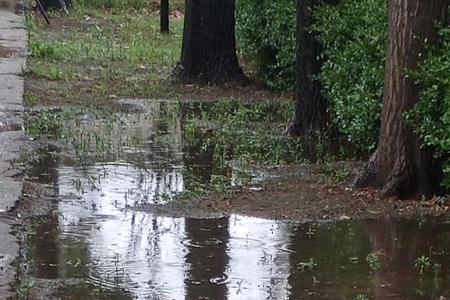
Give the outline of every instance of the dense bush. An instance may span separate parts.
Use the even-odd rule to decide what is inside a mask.
[[[445,179],[444,183],[447,188],[450,188],[450,75],[450,27],[440,29],[442,41],[439,47],[435,47],[431,49],[421,66],[420,70],[417,75],[418,82],[422,89],[421,100],[408,115],[408,119],[416,126],[417,130],[424,140],[425,143],[436,148],[437,154],[444,162]]]
[[[257,66],[259,74],[266,85],[275,90],[294,90],[295,84],[295,60],[296,38],[296,11],[295,0],[281,0],[277,1],[269,0],[237,0],[237,33],[239,44],[239,49],[244,56],[255,58],[254,62]]]
[[[319,78],[323,86],[323,94],[329,101],[334,123],[341,133],[345,134],[354,145],[363,150],[371,150],[375,147],[378,135],[382,101],[385,58],[385,50],[387,31],[387,8],[385,0],[344,0],[337,6],[330,6],[324,5],[316,10],[316,22],[313,29],[322,45],[322,54],[324,61],[323,68]]]

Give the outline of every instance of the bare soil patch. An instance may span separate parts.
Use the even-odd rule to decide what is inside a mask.
[[[447,205],[441,205],[435,200],[424,202],[413,200],[400,201],[396,199],[380,199],[376,190],[371,189],[353,190],[346,185],[332,184],[323,184],[318,182],[295,178],[284,178],[267,182],[259,188],[242,187],[227,194],[215,194],[204,197],[186,201],[178,201],[162,205],[147,205],[141,209],[158,214],[173,216],[208,217],[215,217],[221,215],[240,214],[255,217],[280,220],[290,220],[302,222],[310,222],[333,221],[355,219],[372,219],[386,216],[408,218],[421,218],[432,217],[450,220],[450,213]]]

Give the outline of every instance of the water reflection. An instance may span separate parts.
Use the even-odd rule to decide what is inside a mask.
[[[448,252],[450,243],[449,236],[450,225],[446,225],[431,223],[420,223],[416,221],[405,221],[400,223],[392,220],[385,220],[385,222],[365,221],[365,227],[373,246],[373,250],[382,254],[380,257],[383,267],[375,272],[374,281],[375,288],[374,292],[376,299],[404,299],[408,297],[420,299],[448,299],[450,292],[448,288]],[[442,276],[432,275],[433,280],[424,280],[413,267],[417,258],[423,255],[429,257],[436,263],[441,263],[444,273]],[[429,273],[433,273],[432,269]]]
[[[227,269],[229,261],[229,256],[227,252],[229,239],[229,222],[228,218],[215,219],[217,220],[186,219],[185,223],[186,239],[185,243],[187,252],[185,258],[186,268],[185,285],[186,289],[184,298],[187,300],[192,299],[213,299],[222,300],[227,299],[228,290],[227,287],[228,278]]]
[[[60,291],[59,299],[227,299],[231,300],[256,299],[354,299],[358,293],[372,299],[446,299],[450,297],[449,272],[450,225],[386,219],[379,220],[342,222],[333,224],[300,224],[236,216],[214,219],[189,219],[161,217],[132,209],[140,204],[165,202],[185,189],[184,171],[188,168],[207,181],[211,179],[211,159],[207,154],[202,160],[194,158],[196,150],[184,147],[182,141],[183,120],[156,122],[157,116],[170,110],[166,105],[151,104],[148,112],[144,109],[144,117],[130,116],[122,122],[129,127],[126,139],[112,139],[114,145],[123,145],[119,155],[108,157],[80,166],[70,159],[70,151],[56,155],[52,149],[31,167],[29,174],[33,181],[53,187],[54,212],[35,224],[36,234],[30,241],[29,258],[36,278],[57,279],[78,279],[74,284]],[[419,255],[427,255],[442,265],[440,275],[425,274],[421,277],[413,265]],[[366,260],[367,255],[373,251],[383,253],[380,270],[372,270]],[[131,140],[130,136],[147,142],[136,147],[123,141]],[[306,262],[312,262],[310,269],[301,267]],[[113,136],[124,133],[118,129]]]
[[[55,273],[61,278],[82,278],[95,286],[105,288],[109,291],[127,291],[135,299],[352,299],[359,293],[375,299],[442,299],[449,296],[448,280],[449,254],[441,251],[442,274],[437,277],[425,275],[420,277],[412,262],[404,257],[416,258],[416,248],[408,247],[410,242],[426,239],[430,236],[428,230],[422,230],[405,244],[399,255],[392,255],[390,247],[372,245],[371,225],[395,231],[410,224],[391,220],[364,222],[351,222],[329,225],[301,225],[235,216],[219,219],[176,219],[156,217],[141,212],[135,213],[124,210],[113,216],[93,216],[84,219],[77,225],[69,224],[60,226],[58,249],[59,258],[46,252],[51,250],[46,246],[33,253],[37,262],[42,255],[46,262],[59,270],[41,268],[36,277],[53,278]],[[365,261],[367,253],[382,250],[386,259],[381,270],[373,272]],[[444,239],[432,239],[435,249],[447,249],[450,242],[448,236]],[[310,258],[318,265],[309,271],[302,271],[298,264]],[[436,227],[439,231],[448,230],[448,226]]]

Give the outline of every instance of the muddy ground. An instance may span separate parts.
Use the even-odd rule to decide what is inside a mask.
[[[392,198],[382,199],[378,198],[378,191],[373,189],[364,189],[354,190],[349,183],[325,184],[317,180],[306,180],[299,178],[288,177],[269,181],[257,187],[243,187],[235,189],[225,194],[211,194],[207,196],[193,199],[176,201],[163,205],[156,205],[150,204],[141,208],[142,210],[164,215],[173,216],[198,217],[214,217],[223,215],[238,214],[255,217],[279,220],[288,220],[302,222],[333,221],[356,219],[371,219],[389,216],[393,217],[418,219],[432,217],[445,221],[450,219],[449,207],[436,199],[430,201],[406,200],[400,200]]]

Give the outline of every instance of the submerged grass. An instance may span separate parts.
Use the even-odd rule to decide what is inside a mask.
[[[284,134],[285,128],[289,121],[294,103],[288,100],[279,102],[241,103],[226,98],[214,103],[174,101],[164,101],[142,102],[142,106],[131,103],[137,111],[123,111],[123,107],[117,111],[112,106],[110,110],[91,107],[64,109],[40,109],[25,114],[25,122],[28,133],[39,141],[54,140],[73,157],[78,165],[83,166],[104,162],[126,161],[140,168],[145,168],[161,163],[167,166],[182,166],[184,182],[184,192],[180,199],[186,199],[214,192],[225,193],[235,186],[257,185],[287,167],[307,163],[300,141]],[[352,175],[352,167],[345,162],[340,164],[335,157],[320,161],[314,169],[320,174],[319,179],[325,182],[341,182],[346,180]]]
[[[40,142],[57,141],[60,148],[74,157],[77,164],[83,166],[101,162],[124,160],[138,167],[157,164],[159,160],[152,161],[148,160],[157,150],[159,159],[170,165],[179,164],[182,156],[183,174],[186,189],[183,198],[189,198],[213,191],[225,192],[234,186],[254,184],[267,179],[268,173],[264,170],[304,162],[301,145],[297,140],[283,134],[284,129],[292,111],[293,102],[289,101],[246,104],[224,99],[215,103],[187,102],[155,102],[145,104],[142,111],[118,111],[92,108],[50,109],[46,108],[27,112],[25,116],[25,122],[28,133]]]
[[[233,162],[262,163],[272,166],[291,164],[302,160],[302,153],[301,144],[294,139],[283,134],[291,116],[293,109],[293,103],[289,101],[274,103],[262,103],[247,105],[239,105],[229,100],[223,100],[216,103],[207,111],[203,112],[199,115],[188,118],[185,131],[185,141],[189,147],[196,147],[200,152],[211,153],[216,168],[221,170],[229,168]]]
[[[185,117],[185,124],[183,134],[183,144],[187,152],[196,153],[201,157],[208,158],[211,163],[211,176],[206,184],[189,175],[196,172],[191,171],[185,175],[186,191],[182,198],[189,198],[207,193],[212,190],[223,193],[228,191],[231,187],[257,183],[259,181],[265,180],[266,171],[258,172],[258,170],[296,164],[304,161],[302,147],[298,140],[283,134],[285,127],[291,116],[294,104],[290,101],[283,101],[275,103],[239,104],[233,101],[225,99],[213,104],[207,109]]]

